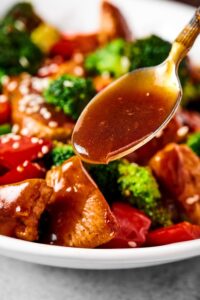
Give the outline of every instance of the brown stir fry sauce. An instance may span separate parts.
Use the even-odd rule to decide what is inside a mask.
[[[73,136],[73,140],[74,146],[78,154],[86,161],[101,163],[107,163],[111,160],[116,159],[119,153],[123,152],[133,147],[139,143],[145,138],[149,136],[163,123],[173,108],[174,100],[177,96],[175,91],[171,88],[166,88],[163,83],[156,86],[151,84],[151,82],[143,81],[137,80],[137,76],[132,79],[132,74],[128,74],[119,82],[115,82],[112,87],[97,96],[85,110],[77,123]]]

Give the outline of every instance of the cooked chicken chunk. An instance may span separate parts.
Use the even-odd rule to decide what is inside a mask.
[[[148,164],[149,161],[156,152],[160,150],[164,147],[169,143],[175,143],[184,142],[188,134],[195,131],[200,130],[200,114],[197,112],[187,111],[180,108],[173,118],[166,127],[162,131],[158,133],[158,135],[149,142],[142,147],[135,151],[127,157],[130,161],[133,161],[143,165]]]
[[[192,150],[185,145],[169,144],[164,149],[159,152],[151,159],[150,164],[153,171],[165,189],[170,192],[172,196],[176,199],[186,216],[193,222],[200,225],[200,159],[194,154]]]
[[[30,241],[34,241],[38,239],[38,225],[40,217],[44,210],[53,192],[52,188],[47,186],[45,180],[41,179],[30,179],[14,184],[0,186],[0,234],[17,238]]]
[[[101,9],[100,22],[100,30],[99,37],[100,43],[105,43],[113,39],[118,38],[123,38],[126,40],[131,40],[132,36],[130,30],[126,21],[121,13],[118,8],[113,5],[108,1],[104,0],[102,3]]]
[[[61,165],[62,166],[55,167],[47,173],[47,181],[48,185],[54,188],[55,196],[51,203],[47,209],[48,212],[47,221],[45,228],[48,228],[48,233],[43,240],[47,243],[66,246],[93,248],[109,241],[115,236],[118,228],[116,220],[103,196],[84,168],[79,158],[74,156]]]
[[[74,122],[70,119],[61,111],[55,108],[56,107],[45,102],[44,98],[40,95],[41,91],[40,90],[40,85],[44,84],[46,79],[32,78],[26,75],[23,75],[21,80],[14,80],[10,82],[7,86],[5,90],[5,94],[11,99],[12,109],[12,121],[16,128],[15,133],[28,136],[35,136],[41,138],[56,139],[61,141],[65,141],[69,137],[72,132],[74,126]],[[10,91],[10,88],[15,86],[15,89]]]

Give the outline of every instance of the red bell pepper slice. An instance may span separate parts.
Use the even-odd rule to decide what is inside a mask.
[[[192,240],[200,238],[200,226],[191,224],[192,223],[186,222],[182,222],[177,224],[162,228],[157,229],[149,233],[147,237],[147,243],[145,243],[149,246],[158,246],[170,244],[180,242]]]
[[[32,163],[27,161],[26,160],[23,164],[9,171],[2,176],[0,176],[0,185],[10,184],[22,181],[27,179],[36,178],[44,178],[46,173],[46,170],[36,163]]]
[[[8,168],[9,169],[16,167],[21,164],[25,161],[32,161],[38,158],[42,158],[45,154],[49,152],[52,146],[52,145],[51,141],[43,139],[39,139],[35,137],[29,137],[12,134],[8,134],[0,137],[0,165],[1,165]]]
[[[54,56],[59,55],[66,59],[68,59],[73,55],[74,51],[75,45],[73,40],[69,40],[65,38],[61,38],[58,42],[54,44],[50,51],[50,54]]]
[[[117,202],[113,204],[111,209],[115,216],[118,222],[119,226],[119,231],[116,237],[109,242],[104,246],[107,248],[125,248],[129,247],[132,248],[140,246],[145,243],[147,234],[151,224],[151,220],[140,211],[127,204],[121,202]]]
[[[2,96],[1,94],[0,99],[0,124],[8,123],[10,121],[11,113],[11,107],[10,103],[3,94]]]

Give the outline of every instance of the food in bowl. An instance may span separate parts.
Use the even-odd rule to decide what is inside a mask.
[[[107,165],[95,165],[83,163],[75,154],[70,142],[72,130],[80,114],[92,97],[117,78],[129,71],[139,68],[159,64],[167,55],[170,49],[170,43],[155,35],[138,39],[132,35],[127,23],[119,10],[105,0],[101,7],[100,27],[98,33],[69,35],[43,20],[29,3],[17,3],[5,14],[0,23],[0,81],[1,85],[0,106],[0,234],[25,240],[54,245],[88,248],[130,248],[162,245],[200,238],[200,113],[200,77],[198,67],[191,66],[189,58],[185,59],[180,67],[180,77],[183,87],[183,102],[182,106],[164,130],[146,145],[123,159],[117,160]]]

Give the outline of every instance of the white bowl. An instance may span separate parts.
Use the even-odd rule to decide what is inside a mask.
[[[32,243],[3,236],[0,236],[0,254],[11,257],[31,262],[54,266],[87,269],[114,269],[135,268],[171,262],[180,260],[196,256],[200,254],[200,239],[196,240],[168,245],[159,247],[131,249],[87,249],[63,247]],[[126,17],[134,33],[138,37],[153,33],[157,34],[167,39],[172,41],[192,16],[194,8],[184,5],[162,0],[142,0],[138,1],[134,0],[115,0],[114,2],[122,11]],[[98,12],[99,0],[56,0],[35,0],[32,1],[41,15],[50,22],[69,32],[74,32],[93,31],[97,28],[98,20]],[[200,39],[198,39],[190,54],[192,61],[200,65]],[[17,1],[11,0],[1,0],[0,14],[2,14],[9,5]]]

